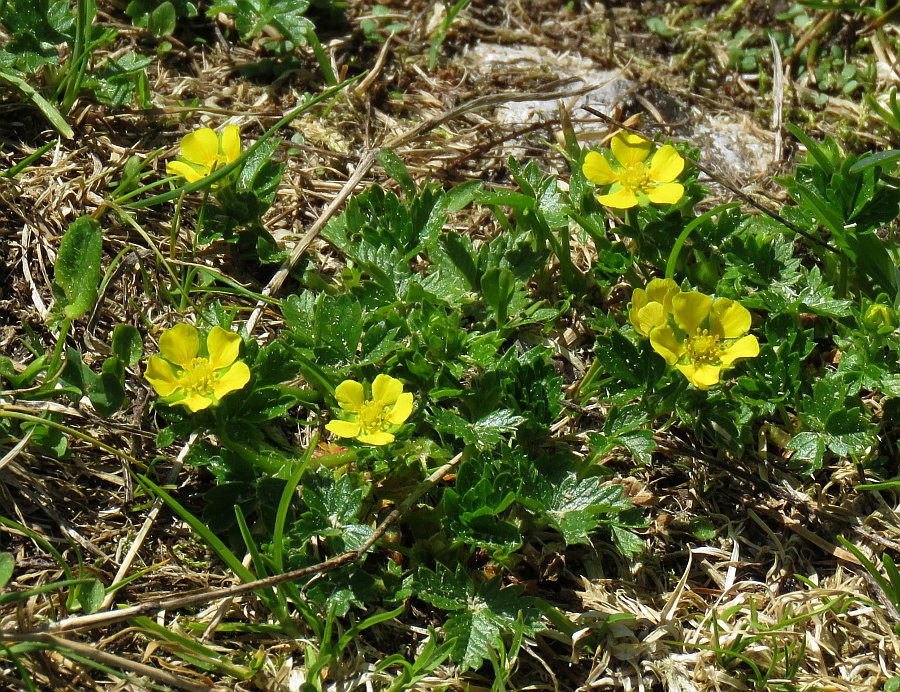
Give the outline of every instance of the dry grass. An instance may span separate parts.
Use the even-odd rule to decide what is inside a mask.
[[[536,588],[580,628],[571,639],[553,630],[524,645],[512,689],[711,690],[754,689],[753,667],[766,672],[764,689],[859,691],[879,688],[900,670],[899,615],[836,536],[843,535],[867,552],[900,547],[894,493],[860,495],[852,488],[864,479],[852,465],[829,468],[817,485],[784,472],[762,438],[753,459],[705,458],[669,433],[659,434],[662,450],[652,467],[635,469],[627,459],[607,459],[649,518],[647,556],[632,565],[605,547],[529,546]],[[632,83],[612,112],[620,120],[644,111],[640,126],[653,130],[672,104],[683,119],[672,132],[685,137],[696,112],[713,108],[746,124],[765,141],[775,140],[755,89],[737,85],[725,95],[715,70],[698,82],[686,53],[674,54],[644,26],[645,11],[658,3],[579,3],[579,12],[566,10],[561,0],[477,2],[453,25],[438,70],[427,72],[428,35],[435,5],[414,0],[382,3],[409,22],[409,30],[380,47],[362,45],[354,23],[372,7],[356,0],[349,3],[350,31],[332,36],[328,48],[339,65],[353,60],[354,69],[376,66],[364,89],[349,90],[330,106],[290,124],[303,143],[282,145],[287,171],[266,228],[289,248],[299,240],[341,191],[368,150],[393,137],[404,136],[396,150],[414,175],[451,184],[474,178],[505,184],[504,147],[513,146],[549,171],[565,173],[563,159],[550,147],[560,126],[554,114],[531,122],[501,124],[493,117],[497,102],[445,119],[453,109],[480,96],[560,90],[552,66],[519,64],[485,74],[466,65],[466,48],[479,42],[577,53],[602,69],[619,69]],[[151,67],[152,112],[110,112],[84,101],[71,116],[78,133],[13,180],[0,178],[0,236],[6,260],[0,268],[0,351],[22,368],[33,358],[24,343],[51,348],[55,337],[45,327],[55,250],[68,223],[99,208],[129,156],[162,148],[164,161],[189,127],[235,123],[253,140],[302,98],[310,75],[293,73],[274,85],[243,80],[234,70],[259,58],[256,49],[212,39],[206,47],[177,47]],[[73,440],[68,458],[54,461],[6,439],[0,479],[1,514],[20,523],[58,549],[69,566],[82,561],[105,584],[112,583],[143,525],[147,527],[127,573],[144,572],[116,595],[116,603],[137,605],[196,590],[232,586],[236,579],[166,510],[153,514],[145,496],[136,492],[126,463],[87,441]],[[31,673],[41,689],[145,689],[148,678],[165,687],[188,689],[298,689],[306,641],[274,639],[265,629],[236,634],[217,629],[224,618],[262,625],[270,616],[251,593],[192,608],[152,612],[152,621],[203,644],[237,666],[257,665],[258,673],[244,683],[197,663],[178,641],[163,642],[126,623],[108,623],[66,635],[71,651],[135,676],[120,683],[51,650],[35,656]],[[70,337],[83,351],[102,354],[115,324],[132,323],[152,338],[176,316],[158,299],[166,278],[148,250],[146,239],[110,215],[105,222],[105,254],[126,253],[122,269],[113,274],[95,314]],[[185,498],[202,489],[209,478],[177,462],[178,448],[157,460],[146,385],[134,372],[128,380],[131,406],[108,420],[77,403],[58,409],[65,420],[105,443],[156,469]],[[413,656],[431,624],[413,613],[358,641],[338,670],[328,670],[329,690],[378,689],[389,679],[373,665],[391,652]],[[17,557],[12,589],[28,589],[64,578],[64,572],[43,546],[14,527],[4,526],[2,547]],[[33,111],[9,103],[3,107],[1,169],[10,166],[48,136]],[[0,611],[4,643],[72,615],[58,598],[41,596]],[[205,249],[200,261],[258,292],[273,278],[216,246]],[[444,667],[419,683],[418,689],[490,689],[490,679]],[[864,119],[859,104],[834,98],[821,113],[820,128],[831,131]],[[142,228],[162,253],[169,254],[171,210],[159,209],[141,215]],[[781,194],[767,178],[727,180],[765,203]],[[341,259],[315,239],[301,262],[337,271]],[[561,434],[577,435],[596,427],[603,412],[562,420]],[[105,2],[110,17],[123,24],[116,50],[143,45],[117,8]],[[575,334],[561,335],[577,369],[593,357]],[[700,516],[721,528],[714,543],[695,538],[690,523]],[[737,19],[765,23],[769,3],[747,2]],[[602,137],[607,127],[580,111],[570,117]],[[280,327],[264,314],[254,335],[263,341]],[[491,233],[480,216],[455,221],[475,233]],[[731,3],[689,3],[712,18]],[[0,685],[13,685],[16,668],[4,660]],[[358,186],[386,177],[375,165]],[[898,80],[891,70],[878,75],[884,88]],[[790,168],[791,150],[771,170]],[[412,129],[431,118],[436,126],[420,133]],[[3,406],[38,406],[4,399]],[[896,50],[896,27],[887,28]],[[878,136],[859,129],[860,140]]]

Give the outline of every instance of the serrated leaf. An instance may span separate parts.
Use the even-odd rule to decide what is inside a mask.
[[[806,473],[812,473],[821,468],[826,445],[822,434],[809,431],[805,431],[796,434],[787,445],[786,450],[795,452],[791,458],[791,465]]]
[[[91,217],[84,216],[71,223],[61,241],[54,271],[55,281],[62,292],[62,301],[59,307],[67,319],[73,320],[82,316],[92,309],[98,297],[98,289],[101,276],[102,238],[99,223]]]
[[[612,514],[630,509],[632,505],[622,497],[622,489],[617,485],[602,487],[603,480],[596,478],[579,479],[575,473],[570,471],[560,478],[554,478],[544,486],[542,501],[546,518],[563,536],[567,543],[589,543],[589,534],[601,524],[600,514]]]
[[[415,575],[415,590],[419,598],[443,610],[451,611],[465,608],[475,590],[470,578],[465,572],[461,566],[457,566],[456,571],[452,572],[442,564],[438,563],[435,571],[425,568],[419,568]]]
[[[859,456],[865,454],[869,447],[875,443],[872,426],[859,409],[838,410],[831,414],[825,424],[825,431],[828,435],[827,442],[828,448],[839,456]]]

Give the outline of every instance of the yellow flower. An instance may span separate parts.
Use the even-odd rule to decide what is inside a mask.
[[[652,347],[672,366],[676,367],[696,388],[705,390],[718,383],[721,371],[732,366],[736,359],[757,356],[759,352],[759,345],[755,336],[747,334],[751,324],[751,317],[748,310],[733,300],[721,298],[716,299],[695,291],[678,293],[672,299],[672,312],[678,332],[669,324],[658,326],[651,331],[649,336]]]
[[[372,398],[366,401],[363,385],[353,380],[346,380],[336,387],[335,396],[340,407],[347,415],[347,420],[333,420],[326,425],[326,429],[342,438],[355,438],[364,443],[375,445],[385,445],[394,441],[394,435],[389,431],[403,424],[411,416],[413,405],[413,394],[403,391],[403,384],[398,380],[390,376],[382,374],[376,377],[372,385]]]
[[[216,326],[208,334],[205,345],[206,356],[201,356],[200,337],[198,330],[189,324],[178,324],[161,334],[159,342],[161,356],[150,356],[145,377],[159,395],[172,405],[184,405],[192,412],[200,411],[218,403],[220,399],[229,393],[241,389],[250,381],[250,370],[244,362],[237,359],[242,341],[239,335]]]
[[[631,305],[629,309],[629,318],[636,332],[644,337],[648,337],[654,328],[667,324],[668,316],[672,311],[672,299],[681,291],[678,285],[673,279],[653,279],[647,284],[646,289],[636,289],[633,293]]]
[[[603,155],[595,151],[589,151],[585,157],[582,170],[588,180],[599,186],[611,185],[607,193],[596,197],[601,204],[615,209],[628,209],[640,204],[645,199],[657,204],[674,204],[684,195],[684,186],[674,181],[683,170],[685,162],[673,146],[665,145],[657,150],[648,165],[647,161],[651,148],[651,142],[639,136],[627,133],[619,133],[612,138],[610,147],[618,165],[614,170]]]
[[[210,128],[201,128],[184,136],[180,145],[181,153],[180,160],[167,163],[166,172],[170,175],[182,176],[189,184],[198,181],[236,160],[240,156],[241,148],[239,128],[234,125],[228,125],[220,136]]]

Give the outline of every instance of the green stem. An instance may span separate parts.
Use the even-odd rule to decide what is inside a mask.
[[[715,216],[731,208],[735,208],[739,205],[735,203],[728,203],[715,208],[697,217],[686,226],[679,235],[671,251],[666,265],[665,278],[673,279],[679,255],[683,246],[690,235],[698,226]]]

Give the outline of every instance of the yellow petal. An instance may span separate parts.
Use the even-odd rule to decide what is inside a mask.
[[[628,133],[619,133],[612,138],[610,147],[617,161],[624,167],[645,161],[649,154],[651,147],[651,142],[640,136]]]
[[[616,174],[612,169],[605,157],[601,154],[595,151],[589,151],[585,157],[582,169],[584,176],[591,182],[597,185],[605,185],[613,183],[618,179]]]
[[[652,280],[647,284],[646,293],[648,301],[661,303],[666,311],[670,311],[673,297],[680,292],[680,288],[676,282],[670,278],[661,279],[657,278]]]
[[[649,175],[651,180],[658,183],[668,183],[673,181],[680,175],[684,168],[685,161],[672,145],[665,145],[658,150],[654,155],[651,161]]]
[[[748,335],[730,344],[721,352],[720,357],[723,366],[728,367],[738,358],[756,357],[759,353],[759,344],[757,338],[752,335]]]
[[[652,203],[659,204],[674,204],[684,196],[684,188],[682,184],[674,182],[663,183],[645,190],[648,198]]]
[[[225,372],[219,376],[214,386],[214,393],[216,398],[220,399],[229,393],[235,391],[242,389],[250,380],[250,371],[248,366],[242,361],[237,361]]]
[[[213,368],[217,370],[229,366],[237,359],[242,339],[239,334],[226,330],[218,326],[214,326],[207,337],[207,349],[210,363]]]
[[[230,125],[225,128],[221,138],[221,143],[222,153],[226,164],[230,164],[240,156],[241,150],[240,130],[238,126],[234,125]]]
[[[681,371],[691,384],[701,390],[706,390],[719,382],[721,367],[707,364],[696,365],[692,364],[676,365],[676,368]]]
[[[638,205],[638,199],[632,190],[614,185],[610,194],[597,196],[598,203],[611,208],[620,209],[627,209]]]
[[[382,432],[374,432],[376,433],[365,434],[358,436],[358,440],[364,443],[379,446],[388,444],[394,441],[395,438],[393,434]]]
[[[358,412],[364,401],[364,390],[361,384],[352,380],[345,380],[336,387],[335,392],[335,397],[341,409],[353,413]]]
[[[393,404],[397,401],[403,390],[403,386],[400,381],[388,375],[380,374],[375,379],[372,385],[372,393],[373,399],[387,405]]]
[[[400,394],[388,417],[388,421],[393,425],[401,425],[408,419],[412,412],[413,406],[413,395],[407,392]]]
[[[201,128],[186,135],[181,142],[181,156],[188,161],[199,165],[210,172],[217,162],[219,149],[219,137],[211,128]]]
[[[183,368],[189,367],[199,351],[199,334],[196,328],[186,323],[180,323],[163,332],[159,340],[160,352],[163,358],[174,364]]]
[[[646,305],[636,312],[635,318],[632,321],[636,331],[643,336],[647,337],[654,328],[665,325],[667,321],[667,314],[662,304],[657,302],[651,302]]]
[[[709,296],[696,291],[682,292],[674,296],[672,300],[672,306],[676,321],[681,328],[690,336],[694,335],[698,328],[708,316],[713,299]]]
[[[733,300],[721,298],[714,301],[710,317],[711,332],[726,339],[734,339],[747,333],[751,325],[751,316],[748,310]]]
[[[144,377],[151,385],[158,395],[165,397],[170,395],[178,388],[178,384],[171,366],[168,362],[159,357],[154,355],[149,357],[146,370]]]
[[[168,163],[166,167],[167,174],[172,175],[177,175],[183,177],[188,183],[192,183],[202,179],[210,172],[206,171],[198,171],[189,164],[182,161],[174,161]]]
[[[340,420],[332,420],[325,425],[326,429],[339,437],[346,438],[355,438],[360,434],[361,430],[359,423]]]
[[[211,398],[201,396],[196,394],[192,394],[186,398],[173,403],[172,405],[184,405],[192,412],[197,412],[210,407],[213,402]]]
[[[665,359],[668,365],[674,365],[684,352],[683,346],[669,326],[661,326],[652,330],[649,336],[652,348],[661,356]]]

